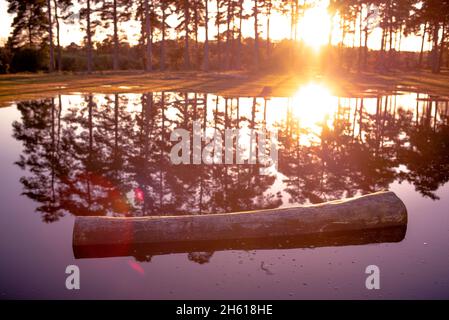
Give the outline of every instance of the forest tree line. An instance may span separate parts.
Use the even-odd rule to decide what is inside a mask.
[[[316,6],[321,0],[84,0],[8,0],[8,13],[14,15],[11,27],[12,32],[5,45],[0,50],[0,73],[24,71],[84,71],[90,73],[101,70],[143,70],[147,72],[158,70],[248,70],[300,68],[307,64],[313,54],[300,41],[298,33],[309,30],[299,30],[299,24],[306,10]],[[350,63],[349,69],[365,70],[369,68],[386,69],[400,65],[396,59],[402,59],[402,65],[413,68],[429,67],[435,74],[449,64],[449,0],[330,0],[327,9],[331,19],[328,45],[321,53],[321,64],[344,67]],[[68,46],[61,45],[62,25],[78,24],[85,34],[81,45],[73,43]],[[273,41],[270,36],[273,26],[271,19],[276,12],[289,21],[289,29],[283,40]],[[402,39],[411,35],[420,37],[421,44],[416,53],[400,55]],[[131,45],[122,24],[127,21],[136,21],[140,26],[138,45]],[[373,51],[368,48],[368,42],[375,28],[381,28],[380,50]],[[250,36],[243,36],[242,27],[251,27]],[[106,32],[104,40],[97,41],[96,34]],[[427,43],[431,43],[431,52],[425,52],[424,48]],[[337,29],[340,35],[337,40],[331,37]]]

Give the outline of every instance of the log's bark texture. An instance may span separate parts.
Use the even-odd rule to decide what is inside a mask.
[[[125,218],[103,217],[76,217],[73,235],[73,246],[117,245],[170,243],[253,239],[283,237],[330,233],[405,226],[407,222],[407,213],[405,205],[393,192],[381,192],[354,198],[335,201],[314,205],[298,207],[235,213],[177,216],[156,216]]]

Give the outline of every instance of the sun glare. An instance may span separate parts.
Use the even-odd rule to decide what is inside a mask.
[[[330,119],[335,112],[337,107],[334,98],[326,87],[320,84],[312,83],[303,87],[294,95],[292,103],[293,103],[293,111],[294,115],[298,120],[302,128],[309,128],[313,131],[317,128],[317,124],[327,120],[329,126],[331,126]]]
[[[304,42],[310,46],[315,49],[319,49],[323,45],[327,44],[329,35],[330,25],[330,17],[327,11],[327,0],[319,3],[315,6],[306,10],[304,13],[304,17],[300,21],[298,25],[298,32],[301,38]]]

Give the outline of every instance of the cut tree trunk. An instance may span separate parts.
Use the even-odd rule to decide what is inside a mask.
[[[107,245],[118,246],[171,243],[243,240],[252,239],[284,237],[293,237],[328,233],[357,231],[407,226],[407,213],[405,205],[393,192],[380,192],[359,197],[307,206],[236,213],[177,216],[155,216],[126,218],[83,216],[76,217],[73,235],[73,247]]]

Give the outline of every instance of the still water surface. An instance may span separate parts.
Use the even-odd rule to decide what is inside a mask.
[[[1,190],[0,239],[0,293],[2,298],[148,298],[167,299],[220,298],[244,299],[357,298],[449,298],[449,152],[448,99],[415,93],[395,92],[386,93],[368,92],[358,97],[335,97],[320,85],[310,84],[299,89],[297,94],[290,98],[230,97],[190,93],[158,92],[143,94],[73,94],[17,103],[0,110],[2,151],[0,155]],[[405,203],[409,216],[406,234],[393,239],[376,236],[368,241],[340,240],[299,245],[295,248],[227,250],[154,255],[148,252],[136,252],[132,256],[82,259],[75,259],[72,244],[74,216],[86,215],[130,216],[219,213],[283,207],[321,202],[373,192],[392,189]],[[191,130],[193,121],[200,121],[205,127],[223,130],[227,128],[278,130],[279,165],[270,175],[260,176],[257,165],[172,165],[169,156],[171,148],[170,134],[175,127]],[[79,265],[81,272],[81,291],[70,291],[65,288],[65,267],[72,264]],[[373,263],[381,269],[381,290],[366,290],[364,269]]]

